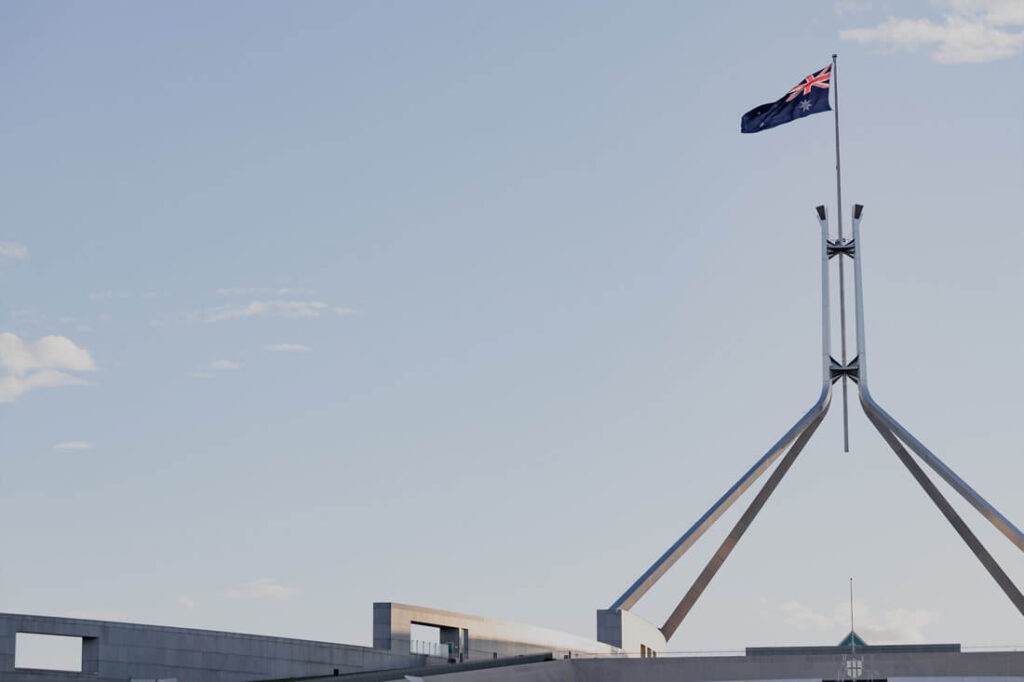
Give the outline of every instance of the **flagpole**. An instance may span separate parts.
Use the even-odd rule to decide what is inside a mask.
[[[856,638],[854,626],[854,613],[853,590],[853,579],[851,576],[849,581],[850,587],[850,613],[851,633],[850,642],[852,655],[856,654],[855,644],[856,642]]]
[[[835,96],[835,106],[834,110],[836,163],[838,243],[843,245],[843,215],[841,193],[840,139],[839,134],[839,98],[837,68],[837,54],[832,54],[832,79]],[[841,361],[844,367],[847,363],[847,348],[844,273],[844,258],[840,253],[839,260],[839,283],[841,342]],[[849,453],[849,431],[847,375],[842,374],[844,451]]]

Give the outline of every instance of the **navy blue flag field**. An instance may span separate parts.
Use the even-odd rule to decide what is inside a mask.
[[[815,74],[810,75],[777,101],[760,105],[744,114],[741,120],[741,133],[756,133],[816,113],[830,111],[829,98],[829,91],[831,75],[831,63],[823,69]]]

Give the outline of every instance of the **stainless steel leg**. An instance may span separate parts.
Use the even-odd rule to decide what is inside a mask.
[[[797,437],[789,450],[723,542],[661,628],[666,641],[671,638],[683,620],[690,611],[776,488],[826,415],[822,414],[806,425],[804,429]]]
[[[945,498],[916,462],[871,404],[862,400],[862,405],[868,418],[893,450],[911,474],[932,500],[1004,592],[1024,616],[1024,596]]]

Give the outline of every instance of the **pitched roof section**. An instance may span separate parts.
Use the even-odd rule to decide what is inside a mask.
[[[862,638],[853,631],[852,631],[836,646],[844,647],[857,646],[862,647],[867,645]]]

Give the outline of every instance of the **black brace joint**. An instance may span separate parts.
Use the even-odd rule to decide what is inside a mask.
[[[835,358],[830,356],[830,374],[831,382],[834,383],[843,377],[848,377],[855,382],[858,382],[859,376],[859,367],[858,356],[850,360],[848,364],[844,365],[839,362]]]
[[[846,242],[841,243],[837,240],[829,240],[827,244],[827,255],[830,260],[837,255],[844,255],[854,259],[856,252],[854,239]]]

